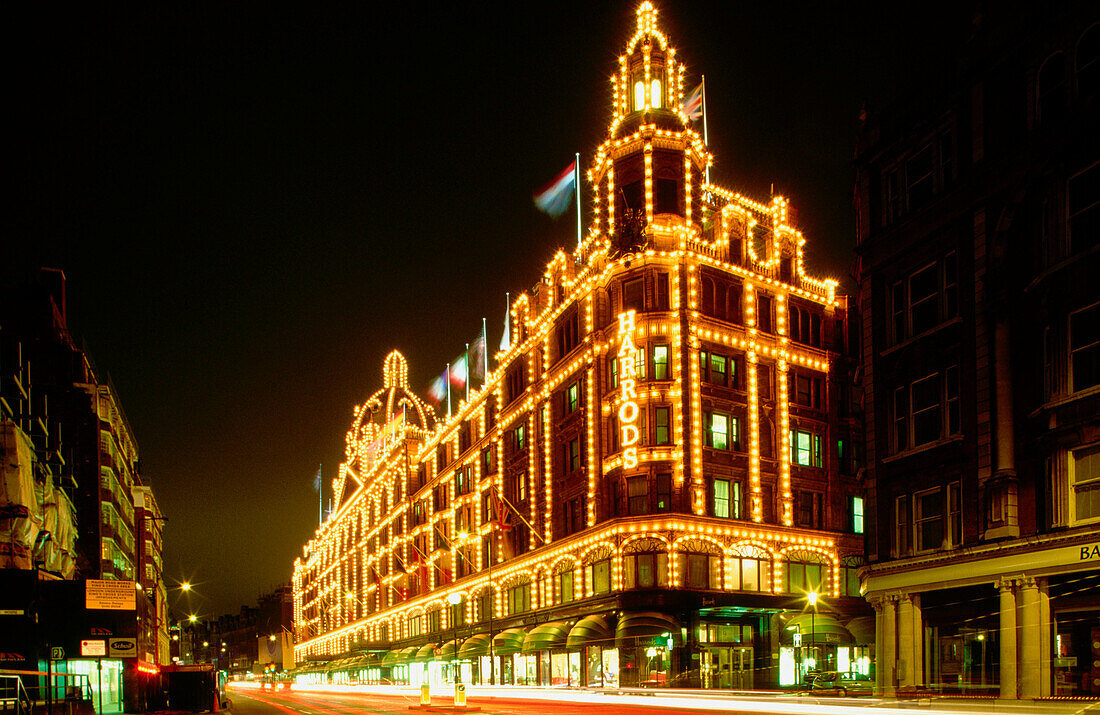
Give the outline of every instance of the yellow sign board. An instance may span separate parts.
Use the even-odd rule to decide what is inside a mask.
[[[124,580],[96,580],[88,579],[86,583],[85,596],[85,608],[92,610],[136,610],[136,586],[134,581]]]

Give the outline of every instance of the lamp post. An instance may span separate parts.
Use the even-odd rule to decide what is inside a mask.
[[[447,599],[448,603],[452,606],[451,615],[453,622],[454,650],[454,655],[452,679],[457,691],[457,686],[460,681],[458,658],[458,619],[456,616],[456,607],[461,601],[461,595],[457,592],[453,592],[448,595]]]
[[[815,623],[816,611],[819,594],[814,591],[810,591],[807,595],[807,600],[808,604],[811,608],[811,646],[812,648],[811,652],[813,656],[814,669],[817,669],[816,656],[816,632]]]

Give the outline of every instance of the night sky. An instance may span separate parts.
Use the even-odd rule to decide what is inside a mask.
[[[41,265],[63,268],[68,276],[69,325],[117,387],[140,447],[144,472],[167,516],[165,579],[197,583],[191,604],[172,592],[172,606],[207,617],[234,611],[290,577],[293,560],[317,525],[317,497],[311,484],[319,463],[333,477],[354,406],[380,387],[382,358],[395,347],[407,355],[413,386],[424,387],[489,322],[490,347],[500,339],[506,295],[534,285],[556,248],[576,243],[573,210],[556,221],[536,211],[530,196],[579,153],[587,164],[610,119],[610,76],[634,24],[635,2],[591,2],[493,3],[302,4],[294,8],[275,3],[22,4],[6,24],[5,53],[11,205],[4,217],[3,281],[22,281]],[[813,274],[839,278],[849,290],[854,228],[851,163],[861,103],[881,107],[933,67],[948,36],[966,32],[965,6],[948,18],[933,4],[686,2],[658,2],[660,23],[688,68],[689,88],[705,73],[714,181],[766,201],[771,187],[792,200]]]

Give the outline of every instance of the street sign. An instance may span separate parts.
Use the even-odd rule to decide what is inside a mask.
[[[50,660],[57,661],[64,660],[65,656],[64,647],[50,647]]]
[[[0,609],[0,615],[13,616],[20,616],[24,615],[24,609]]]
[[[108,657],[117,658],[135,657],[137,644],[135,638],[110,638],[108,641]]]
[[[107,656],[107,644],[105,640],[81,640],[81,656],[87,657]]]
[[[90,579],[85,582],[85,608],[95,610],[136,610],[136,582],[127,580],[98,580]]]
[[[797,632],[793,634],[793,643],[794,647],[801,647],[802,641],[801,633]]]

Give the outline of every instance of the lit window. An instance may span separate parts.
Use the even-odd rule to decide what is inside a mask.
[[[717,449],[728,449],[729,441],[729,416],[718,413],[711,413],[707,433],[707,446]]]
[[[852,497],[852,525],[853,533],[860,534],[864,533],[864,499],[861,497]]]
[[[1073,451],[1071,484],[1072,488],[1075,518],[1077,522],[1093,519],[1100,518],[1100,444],[1089,448]]]
[[[662,104],[661,84],[659,80],[655,79],[651,83],[651,99],[650,97],[651,106],[655,108],[660,108]]]
[[[669,422],[670,416],[670,408],[666,407],[657,407],[655,410],[655,444],[660,445],[670,444]]]
[[[645,86],[643,81],[639,80],[634,84],[634,107],[635,111],[639,111],[643,109],[645,105]]]
[[[715,479],[713,488],[714,500],[714,515],[717,517],[728,518],[730,514],[729,488],[730,482],[726,480]]]
[[[567,388],[567,399],[566,401],[567,413],[572,413],[577,409],[579,396],[579,390],[578,383],[574,383]]]
[[[668,379],[668,345],[657,345],[653,347],[654,380],[663,380]]]
[[[797,465],[818,467],[822,467],[822,453],[820,436],[812,433],[798,430],[791,430],[790,436],[791,450],[791,462]]]

